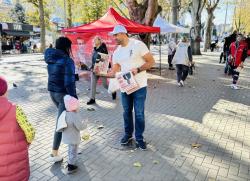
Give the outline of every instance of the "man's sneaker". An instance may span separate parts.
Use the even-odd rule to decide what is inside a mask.
[[[112,99],[115,100],[116,100],[116,92],[112,93]]]
[[[121,145],[127,145],[131,140],[132,142],[133,137],[132,139],[132,136],[126,135],[121,139],[121,143],[120,141]]]
[[[233,89],[238,90],[239,89],[236,84],[232,84],[231,87]]]
[[[177,86],[180,87],[181,87],[181,86],[180,82],[177,82]]]
[[[76,172],[78,169],[79,168],[75,165],[68,164],[66,167],[67,174],[71,174]]]
[[[95,99],[90,99],[87,103],[87,105],[95,104]]]
[[[182,88],[184,85],[184,81],[182,80],[180,82]]]
[[[59,162],[60,162],[64,159],[63,158],[61,155],[54,156],[52,153],[49,158],[49,161],[54,163]]]
[[[142,150],[146,150],[147,148],[146,142],[142,140],[143,141],[137,141],[136,143],[136,147]]]
[[[175,68],[173,67],[169,67],[169,70],[175,70]]]

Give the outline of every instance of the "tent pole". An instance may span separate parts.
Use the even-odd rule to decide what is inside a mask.
[[[160,37],[161,34],[159,32],[159,52],[160,66],[159,70],[160,68],[160,77],[161,75],[161,35]]]

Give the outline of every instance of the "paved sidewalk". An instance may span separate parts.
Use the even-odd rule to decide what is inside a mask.
[[[97,89],[97,104],[93,106],[87,106],[90,82],[83,80],[77,84],[81,106],[81,115],[89,120],[89,128],[84,132],[90,134],[90,140],[80,142],[80,149],[83,153],[79,155],[78,164],[81,170],[70,176],[64,175],[62,169],[66,161],[67,149],[63,144],[60,151],[65,160],[62,164],[52,164],[48,162],[48,156],[50,152],[55,124],[56,110],[46,89],[47,79],[46,66],[44,62],[40,60],[41,56],[34,56],[27,58],[6,58],[0,61],[0,74],[6,76],[10,84],[9,96],[11,100],[20,104],[37,130],[36,138],[30,148],[30,158],[31,174],[30,181],[40,180],[111,181],[169,181],[176,180],[181,181],[194,180],[201,181],[205,180],[210,181],[245,181],[250,180],[250,63],[241,73],[239,83],[241,90],[233,90],[229,87],[232,78],[223,74],[223,65],[218,63],[219,53],[204,53],[204,56],[194,56],[197,66],[194,76],[188,77],[187,82],[184,88],[176,87],[175,72],[165,68],[160,77],[158,71],[150,71],[148,93],[146,105],[146,124],[145,137],[149,147],[148,151],[142,151],[130,149],[124,149],[118,144],[123,132],[122,109],[119,98],[114,102],[100,85]],[[163,55],[163,67],[165,66],[167,56]],[[197,143],[199,148],[192,148],[192,143]],[[141,167],[134,167],[135,162],[141,163]],[[88,107],[93,107],[96,111],[88,111]],[[13,88],[12,83],[16,83],[19,87]],[[104,129],[98,129],[99,125],[103,125]]]

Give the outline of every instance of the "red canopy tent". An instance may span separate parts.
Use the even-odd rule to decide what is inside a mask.
[[[160,32],[160,28],[159,27],[155,27],[147,26],[140,24],[125,18],[121,16],[112,8],[110,8],[106,14],[104,16],[97,20],[91,23],[83,25],[76,27],[64,29],[62,31],[66,33],[66,32],[83,33],[95,33],[106,32],[110,32],[113,30],[114,26],[119,24],[124,26],[130,34],[131,33],[158,33]]]
[[[93,38],[96,36],[100,36],[107,46],[110,56],[116,47],[116,44],[112,36],[109,36],[108,33],[111,32],[116,25],[123,25],[127,29],[128,33],[159,33],[161,28],[157,27],[146,26],[130,20],[125,18],[121,16],[111,7],[106,14],[99,19],[91,23],[75,27],[63,29],[62,31],[67,37],[71,39],[72,43],[73,43],[72,48],[73,57],[76,62],[83,61],[87,66],[91,66],[91,61],[93,46]],[[84,42],[84,46],[79,45],[79,39],[80,37]]]

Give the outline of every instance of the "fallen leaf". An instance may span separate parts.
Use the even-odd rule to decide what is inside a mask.
[[[86,133],[87,134],[83,134],[82,136],[82,140],[86,141],[90,139],[90,135]]]
[[[208,181],[216,181],[216,179],[214,178],[208,178]]]
[[[159,164],[159,161],[157,160],[153,160],[153,164]]]
[[[102,125],[100,125],[96,128],[99,129],[103,129],[105,127]]]
[[[202,145],[198,143],[194,143],[190,145],[194,148],[200,148]]]
[[[142,164],[140,162],[136,162],[132,165],[135,167],[142,167]]]

